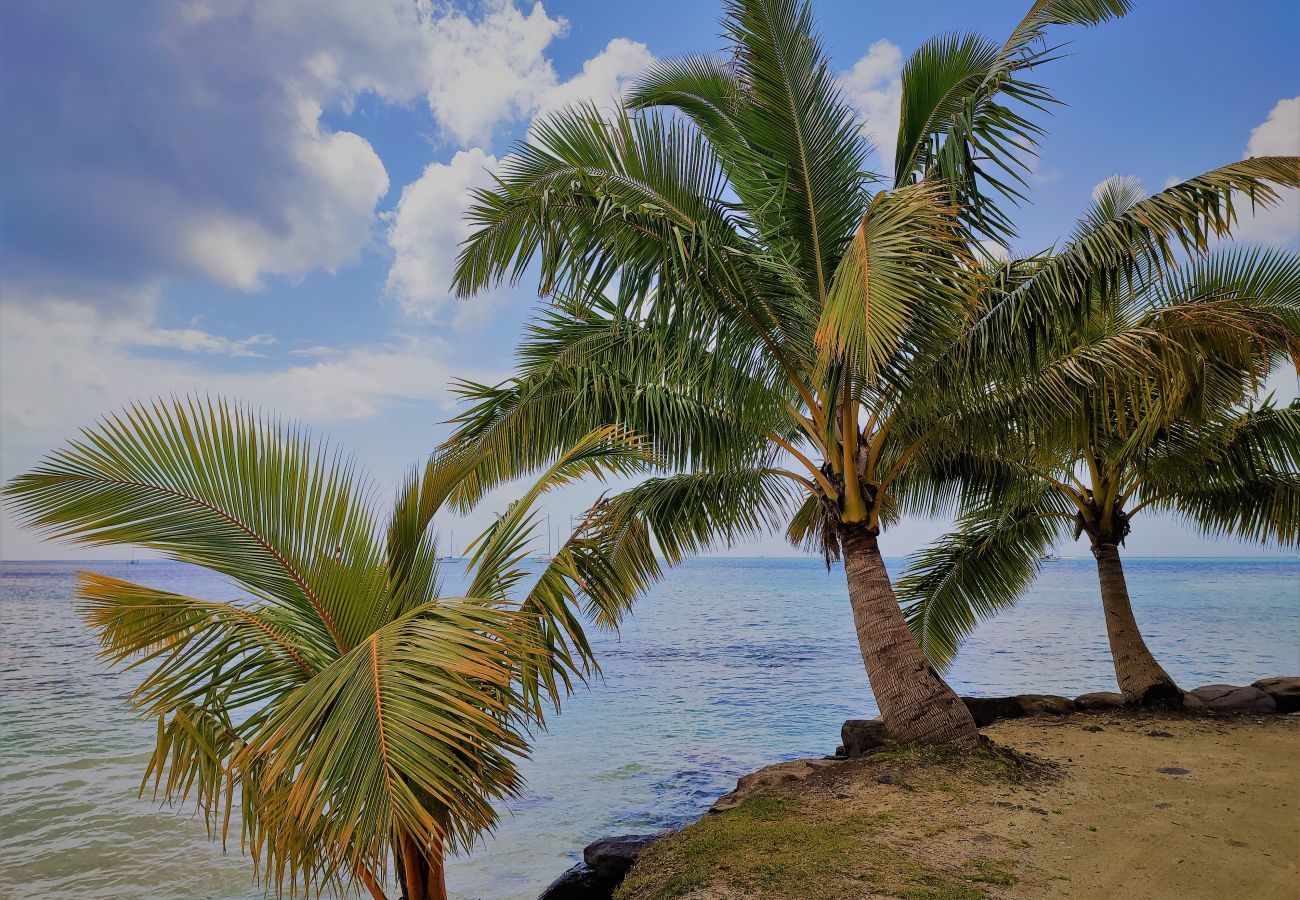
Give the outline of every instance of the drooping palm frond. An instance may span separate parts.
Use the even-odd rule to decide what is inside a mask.
[[[1054,541],[1069,533],[1074,511],[1065,497],[1040,487],[1031,498],[1010,508],[974,510],[958,518],[957,529],[911,557],[906,572],[896,586],[905,617],[927,657],[936,665],[945,668],[956,654],[959,644],[979,622],[1016,603],[1039,571],[1041,557]]]
[[[957,208],[947,200],[944,191],[932,185],[915,185],[876,194],[859,223],[854,239],[842,257],[824,308],[816,337],[824,363],[840,358],[870,383],[890,361],[898,358],[909,333],[915,337],[907,351],[938,349],[918,346],[917,341],[946,336],[944,325],[962,320],[972,294],[975,266],[957,227]]]
[[[1020,370],[1035,370],[1068,343],[1071,327],[1090,315],[1107,314],[1106,304],[1137,288],[1150,272],[1176,267],[1179,252],[1196,255],[1208,250],[1211,239],[1230,236],[1241,194],[1261,207],[1277,203],[1279,188],[1300,187],[1300,157],[1260,157],[1225,165],[1138,201],[1077,234],[1065,248],[1047,258],[1033,276],[986,308],[965,339],[947,357],[947,364],[961,367],[975,365],[979,357],[993,357]]]
[[[1262,543],[1274,542],[1290,547],[1300,542],[1300,401],[1281,408],[1267,402],[1192,428],[1177,422],[1133,462],[1141,480],[1137,507],[1171,512],[1211,536],[1231,536]]]
[[[346,871],[359,860],[376,873],[386,871],[393,833],[412,835],[422,845],[448,849],[468,847],[476,835],[497,821],[491,801],[514,795],[521,784],[514,760],[526,750],[525,724],[513,679],[519,659],[540,651],[527,645],[517,612],[443,597],[388,623],[275,705],[265,724],[234,757],[236,766],[262,765],[264,780],[289,783],[287,797],[266,798],[280,821],[293,821],[296,827],[272,829],[268,836],[276,855],[292,855],[304,832],[322,843],[317,849],[332,855],[334,867]]]
[[[768,523],[788,518],[794,507],[799,488],[778,471],[765,468],[709,473],[698,472],[651,478],[610,498],[600,512],[603,527],[617,528],[639,520],[647,526],[664,558],[671,564],[712,547],[725,546],[761,534]]]
[[[25,523],[50,537],[92,546],[135,544],[219,572],[265,600],[294,613],[303,642],[302,652],[313,660],[350,647],[361,635],[347,632],[346,610],[356,596],[372,596],[377,587],[368,575],[382,563],[373,535],[373,518],[362,499],[367,491],[348,459],[314,444],[300,428],[282,428],[243,409],[213,402],[172,400],[133,406],[120,415],[109,417],[9,485],[6,494]]]

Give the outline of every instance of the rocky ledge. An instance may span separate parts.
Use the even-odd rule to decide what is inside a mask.
[[[1184,710],[1236,714],[1287,714],[1300,711],[1300,677],[1279,677],[1258,680],[1249,686],[1217,684],[1200,687],[1184,694]],[[1048,694],[1024,694],[1000,697],[962,697],[977,726],[982,728],[1001,720],[1035,716],[1056,716],[1078,711],[1117,710],[1125,706],[1123,695],[1112,692],[1097,692],[1081,695],[1073,699]],[[889,743],[889,734],[880,719],[849,719],[842,725],[840,746],[835,751],[835,758],[853,758],[870,752]]]

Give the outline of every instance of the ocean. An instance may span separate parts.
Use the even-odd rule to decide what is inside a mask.
[[[506,810],[497,832],[467,857],[451,861],[447,882],[454,898],[528,899],[578,858],[583,845],[598,836],[673,828],[696,817],[739,776],[770,762],[833,752],[842,720],[876,714],[853,634],[842,571],[829,572],[816,559],[727,559],[695,560],[672,571],[639,605],[619,632],[594,635],[603,677],[568,700],[523,766],[528,792]],[[108,671],[69,599],[75,571],[86,568],[188,594],[228,600],[239,592],[219,577],[172,562],[123,563],[0,562],[0,896],[104,898],[254,898],[262,896],[235,838],[228,850],[210,842],[191,809],[170,809],[136,793],[155,727],[121,708],[137,674]],[[1156,656],[1184,688],[1217,682],[1244,683],[1269,675],[1300,674],[1300,564],[1292,560],[1126,560],[1137,617]],[[1092,560],[1049,561],[1022,605],[979,628],[948,673],[958,692],[989,695],[1032,691],[1071,695],[1114,688]],[[447,578],[448,596],[463,582],[463,564],[452,563]]]

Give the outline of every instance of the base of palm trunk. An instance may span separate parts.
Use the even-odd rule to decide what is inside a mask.
[[[1140,691],[1124,692],[1124,701],[1126,706],[1149,708],[1176,709],[1185,707],[1185,692],[1170,680],[1156,683]]]

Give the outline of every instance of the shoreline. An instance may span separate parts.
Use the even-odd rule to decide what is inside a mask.
[[[794,896],[817,900],[859,897],[916,900],[991,900],[1014,897],[1110,897],[1184,900],[1230,896],[1286,898],[1300,874],[1292,837],[1300,808],[1293,757],[1300,735],[1300,714],[1257,715],[1101,710],[998,721],[984,730],[996,749],[957,755],[915,748],[887,749],[850,759],[785,762],[747,776],[754,787],[727,810],[712,813],[645,850],[615,895],[620,900],[771,900]],[[1027,775],[996,755],[1005,749],[1043,765]]]
[[[744,776],[698,820],[674,831],[603,838],[586,847],[583,860],[549,885],[540,900],[654,900],[756,897],[898,897],[907,900],[965,900],[1017,896],[1090,896],[1070,891],[1129,874],[1097,868],[1075,872],[1068,860],[1087,859],[1087,846],[1103,846],[1102,827],[1138,834],[1160,825],[1162,813],[1176,805],[1155,795],[1179,796],[1183,815],[1222,814],[1203,807],[1212,797],[1236,795],[1238,817],[1228,847],[1274,846],[1297,816],[1285,801],[1271,803],[1268,793],[1295,794],[1288,744],[1300,736],[1300,678],[1262,678],[1252,686],[1208,685],[1187,693],[1185,709],[1165,710],[1125,707],[1117,693],[1088,694],[1075,699],[1036,694],[965,699],[987,739],[977,751],[965,752],[891,744],[879,720],[847,720],[835,755],[773,763]],[[980,797],[1000,813],[1015,812],[1022,832],[969,831],[990,824],[959,813]],[[1009,847],[1007,838],[1036,831],[1051,835],[1050,842],[1063,856],[1053,875],[1032,840]],[[1282,896],[1275,888],[1296,874],[1294,861],[1277,872],[1267,863],[1255,897]],[[1127,802],[1152,800],[1115,821],[1115,797],[1099,807],[1089,801],[1119,791]],[[1166,872],[1133,896],[1178,898],[1220,895],[1159,890]],[[886,822],[911,828],[910,846],[880,840]],[[1041,798],[1033,804],[1005,800],[1007,789]],[[969,846],[983,842],[1002,855],[972,855]],[[843,863],[858,856],[854,849],[866,849],[870,864]],[[960,848],[949,847],[947,833],[964,836]],[[807,892],[795,894],[796,878],[809,880]],[[1087,818],[1087,837],[1069,830]],[[860,882],[872,885],[867,895],[851,893]],[[916,809],[925,809],[931,824],[916,821]],[[1253,829],[1262,823],[1274,831],[1261,837]],[[1193,787],[1187,792],[1169,786],[1170,779]],[[1052,830],[1054,815],[1071,826]],[[901,793],[920,806],[895,803]],[[1156,766],[1162,752],[1175,762]],[[1264,859],[1288,856],[1263,850]]]

